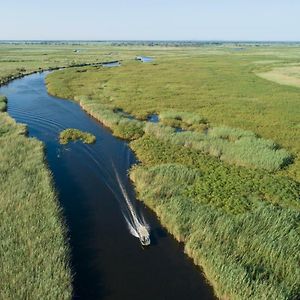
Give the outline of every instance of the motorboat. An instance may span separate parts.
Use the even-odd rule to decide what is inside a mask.
[[[146,226],[138,224],[140,225],[137,228],[138,238],[139,236],[140,241],[143,246],[149,246],[151,242],[150,239],[150,235],[148,230]]]

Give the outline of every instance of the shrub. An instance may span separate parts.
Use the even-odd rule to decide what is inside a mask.
[[[5,112],[7,108],[7,98],[4,96],[0,95],[0,112]]]
[[[161,112],[159,116],[162,123],[167,126],[183,128],[183,129],[190,130],[202,131],[207,128],[207,119],[202,117],[195,113],[187,112],[165,111],[167,112]]]
[[[136,120],[126,119],[122,118],[113,129],[113,133],[117,136],[124,139],[129,140],[137,139],[137,138],[141,137],[144,133],[144,123],[140,121]]]

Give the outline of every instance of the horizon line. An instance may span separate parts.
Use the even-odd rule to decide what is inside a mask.
[[[238,40],[232,39],[234,40],[228,39],[195,39],[0,39],[0,42],[27,42],[25,41],[32,42],[58,42],[62,41],[75,42],[270,42],[268,43],[277,42],[300,42],[300,40],[263,40],[257,39],[259,40],[251,39],[244,39]]]

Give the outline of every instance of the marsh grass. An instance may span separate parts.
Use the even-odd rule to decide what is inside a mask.
[[[255,74],[269,71],[275,66],[297,63],[296,54],[298,48],[280,47],[262,48],[245,52],[225,52],[228,50],[222,47],[219,52],[215,52],[213,48],[207,47],[203,56],[204,49],[182,49],[166,51],[156,56],[156,65],[150,64],[139,64],[125,60],[121,68],[104,70],[95,68],[85,68],[87,72],[77,73],[73,70],[67,70],[49,75],[49,92],[71,99],[78,95],[86,96],[101,104],[108,104],[122,109],[139,118],[146,118],[150,113],[167,114],[165,125],[184,128],[183,122],[167,115],[171,113],[177,114],[182,112],[196,115],[208,120],[211,127],[218,127],[222,125],[254,132],[265,139],[271,139],[292,154],[294,158],[294,163],[283,169],[280,173],[300,179],[300,161],[297,156],[300,151],[299,134],[299,128],[295,124],[299,124],[299,93],[297,88],[281,85],[262,79]],[[199,124],[199,129],[187,127],[183,129],[201,131],[206,130],[206,124]],[[256,64],[257,61],[264,61],[264,64]]]
[[[70,142],[70,141],[74,141],[74,142],[79,140],[87,144],[91,144],[96,142],[96,138],[93,134],[76,129],[72,128],[68,128],[60,132],[59,138],[60,144],[66,144]]]
[[[145,132],[152,135],[164,141],[198,150],[202,152],[219,158],[227,163],[234,164],[241,166],[265,169],[269,171],[276,171],[286,166],[292,162],[292,155],[287,152],[286,150],[282,149],[272,141],[263,139],[258,137],[252,132],[226,127],[215,127],[209,130],[205,133],[188,131],[182,132],[176,132],[175,128],[158,124],[148,123],[145,128]]]
[[[298,267],[300,248],[300,205],[298,197],[300,190],[298,183],[260,171],[235,167],[228,168],[225,164],[221,164],[214,158],[204,158],[194,150],[163,142],[146,135],[145,137],[130,144],[144,164],[132,168],[130,175],[135,184],[140,199],[156,212],[164,226],[180,241],[185,242],[185,252],[193,258],[196,264],[202,266],[207,277],[213,284],[217,295],[223,299],[296,299],[299,295],[300,271]]]
[[[81,96],[77,96],[74,100],[79,102],[82,108],[108,128],[112,130],[113,134],[120,138],[128,140],[132,140],[136,139],[140,137],[144,134],[144,130],[145,122],[136,119],[130,118],[125,117],[124,115],[117,112],[116,108],[113,107],[106,104],[102,104],[97,101],[91,99],[87,97]]]
[[[159,114],[159,117],[162,123],[165,125],[177,128],[181,128],[187,130],[205,131],[208,127],[208,122],[206,118],[202,117],[195,113],[187,112],[181,111],[183,112],[171,111],[166,111]]]
[[[41,142],[25,136],[27,126],[18,124],[5,113],[1,112],[0,117],[0,212],[1,217],[0,228],[0,259],[1,263],[0,299],[71,299],[72,292],[71,283],[71,272],[68,264],[69,258],[69,251],[64,223],[58,203],[49,171],[45,163],[44,148]]]

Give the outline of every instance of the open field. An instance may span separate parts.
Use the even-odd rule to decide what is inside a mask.
[[[265,79],[275,82],[279,84],[288,85],[296,87],[300,87],[300,66],[296,66],[293,65],[286,67],[281,67],[275,68],[270,71],[263,73],[259,73],[258,76]]]
[[[16,123],[4,112],[6,103],[5,98],[0,97],[0,105],[1,109],[0,116],[0,210],[1,219],[0,228],[0,254],[1,268],[0,299],[70,299],[72,291],[71,286],[71,274],[68,263],[68,248],[65,229],[51,180],[51,176],[44,161],[44,149],[42,143],[35,139],[26,137],[26,126]]]
[[[47,85],[50,93],[63,98],[74,98],[88,112],[112,130],[115,135],[131,140],[131,145],[141,163],[131,170],[130,176],[134,182],[140,199],[155,211],[166,228],[179,240],[185,242],[185,250],[204,270],[207,277],[213,285],[218,296],[225,299],[297,299],[300,294],[300,275],[298,267],[300,248],[299,156],[300,152],[299,129],[299,90],[294,87],[284,86],[261,79],[256,74],[286,63],[297,63],[299,48],[269,47],[237,51],[229,47],[191,48],[157,52],[147,50],[143,54],[155,57],[155,62],[146,64],[131,60],[124,60],[121,67],[111,68],[91,67],[59,71],[48,76]],[[150,124],[145,121],[150,113],[159,113],[161,124]],[[276,163],[277,151],[282,151],[282,163]],[[119,113],[120,109],[137,118],[133,119]]]

